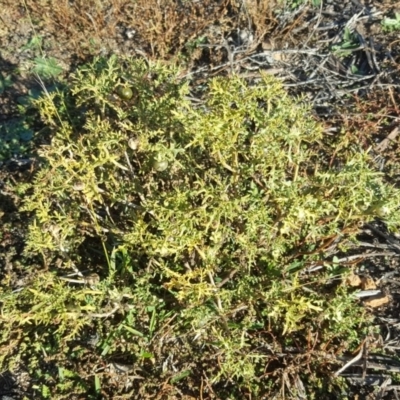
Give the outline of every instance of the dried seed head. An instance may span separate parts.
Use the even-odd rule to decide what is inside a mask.
[[[137,150],[139,146],[139,141],[135,138],[130,138],[128,141],[128,146],[133,150]]]
[[[76,191],[80,191],[84,190],[85,186],[86,185],[82,182],[77,182],[73,185],[73,189]]]
[[[165,171],[168,167],[168,161],[164,160],[158,160],[154,162],[153,166],[156,171],[160,172]]]

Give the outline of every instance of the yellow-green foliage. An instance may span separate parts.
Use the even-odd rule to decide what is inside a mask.
[[[338,235],[355,233],[360,223],[381,216],[393,227],[400,221],[394,212],[399,192],[383,184],[380,174],[370,168],[368,155],[359,149],[346,159],[340,169],[328,169],[326,160],[329,150],[322,145],[322,127],[312,118],[310,108],[300,100],[290,98],[277,80],[266,75],[254,86],[237,77],[212,79],[202,93],[203,101],[193,105],[188,94],[188,86],[179,80],[175,68],[128,59],[120,60],[114,57],[107,61],[98,60],[75,73],[71,87],[44,97],[37,102],[44,122],[52,127],[54,136],[50,144],[41,149],[42,167],[25,202],[25,210],[34,212],[26,252],[41,254],[50,267],[58,256],[65,261],[57,264],[56,271],[74,265],[81,269],[98,269],[102,247],[117,256],[113,270],[104,258],[100,274],[108,279],[107,298],[125,296],[130,322],[112,324],[115,338],[129,325],[137,333],[140,309],[177,317],[169,332],[196,336],[218,348],[221,367],[214,375],[215,381],[228,374],[233,380],[244,378],[249,386],[262,371],[258,345],[271,340],[270,332],[277,337],[309,329],[320,332],[321,343],[334,330],[339,338],[348,336],[360,319],[352,302],[344,302],[342,310],[332,310],[321,286],[305,289],[295,273],[282,275],[292,267],[297,255]],[[63,296],[52,286],[52,290],[59,300],[53,304],[72,328],[75,323],[68,310],[63,310]],[[102,296],[94,297],[91,307],[81,299],[83,315],[102,312]],[[51,299],[31,289],[29,302],[48,304]],[[118,347],[108,335],[105,353],[117,351]],[[124,346],[124,352],[135,353],[138,349],[129,341]],[[249,339],[249,332],[261,331],[260,341]],[[297,269],[305,265],[307,257],[297,258]],[[156,329],[150,322],[149,335]]]
[[[320,166],[318,141],[322,139],[321,127],[311,118],[308,106],[295,103],[283,90],[277,81],[267,76],[254,88],[238,78],[212,80],[203,106],[194,107],[182,96],[188,91],[178,81],[173,70],[157,65],[149,67],[142,61],[127,61],[126,69],[113,57],[108,63],[98,62],[77,72],[72,90],[40,100],[39,105],[45,122],[56,126],[52,143],[41,150],[45,164],[34,182],[34,192],[26,202],[26,209],[37,212],[28,249],[75,252],[77,245],[89,235],[108,235],[134,250],[160,260],[173,259],[176,273],[192,252],[197,254],[196,270],[216,262],[225,264],[228,271],[233,267],[250,269],[261,260],[277,259],[300,240],[316,241],[379,214],[383,208],[375,209],[373,204],[384,203],[386,212],[390,216],[392,191],[383,186],[379,174],[369,169],[367,155],[360,150],[338,171],[326,170]],[[120,85],[132,88],[134,95],[130,101],[120,100],[116,94]]]

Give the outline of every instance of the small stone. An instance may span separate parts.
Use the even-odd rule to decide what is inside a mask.
[[[371,277],[362,277],[361,282],[361,286],[363,290],[375,290],[377,287],[374,281]]]
[[[376,308],[380,307],[389,303],[390,299],[388,296],[381,294],[379,295],[373,296],[364,301],[363,304],[368,307],[375,308]]]
[[[351,274],[346,278],[346,282],[348,286],[354,287],[358,287],[360,286],[362,282],[361,278],[357,275],[355,274]]]

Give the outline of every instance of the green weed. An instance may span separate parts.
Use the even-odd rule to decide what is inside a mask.
[[[279,3],[290,9],[295,9],[301,6],[301,5],[309,3],[310,4],[314,7],[319,7],[321,3],[321,0],[280,0]]]
[[[309,382],[310,397],[320,389],[311,383],[326,379],[335,362],[327,355],[343,346],[354,347],[367,331],[368,316],[360,310],[340,280],[343,270],[333,261],[330,268],[321,248],[334,238],[354,238],[360,224],[380,216],[391,229],[400,224],[397,208],[398,190],[384,183],[381,174],[371,169],[369,155],[361,149],[348,149],[341,168],[331,169],[326,161],[332,150],[321,143],[323,129],[311,116],[310,107],[301,99],[291,99],[278,81],[267,75],[255,86],[237,77],[211,79],[203,102],[195,106],[187,99],[188,87],[174,67],[136,59],[98,59],[77,71],[70,86],[47,94],[35,102],[46,125],[52,130],[52,142],[40,149],[42,165],[31,186],[22,188],[26,195],[24,210],[32,214],[25,254],[41,255],[47,271],[34,275],[20,293],[2,289],[2,314],[1,363],[11,368],[29,355],[32,369],[51,338],[55,358],[70,353],[74,342],[89,331],[97,333],[96,355],[107,361],[120,356],[147,370],[148,379],[135,388],[143,399],[155,383],[167,382],[183,391],[202,386],[197,377],[203,376],[222,397],[247,393],[260,396],[279,392],[292,378]],[[105,387],[106,374],[86,377],[95,394]],[[327,267],[318,275],[302,274],[305,267],[319,260]],[[283,348],[295,346],[304,350],[304,355],[282,357]],[[83,285],[61,279],[69,272],[81,272]],[[96,272],[101,280],[92,285],[86,277]],[[45,382],[54,395],[58,389]],[[339,284],[330,283],[334,274]],[[179,359],[173,363],[170,354]]]
[[[395,13],[395,18],[391,18],[385,17],[382,21],[381,23],[384,31],[386,31],[390,32],[400,30],[400,13]]]
[[[38,75],[44,78],[54,78],[63,72],[63,70],[58,63],[54,58],[36,57],[34,61],[32,71]]]
[[[25,118],[15,118],[1,123],[0,124],[0,162],[6,161],[15,156],[19,157],[27,155],[31,149],[31,140],[33,139],[34,133]]]
[[[0,72],[0,94],[1,94],[13,85],[12,77],[13,76],[9,75],[4,76],[4,74]]]
[[[346,57],[350,55],[351,55],[352,51],[353,51],[359,47],[359,42],[356,36],[351,31],[347,26],[344,30],[343,39],[339,44],[332,46],[332,51],[339,57]]]

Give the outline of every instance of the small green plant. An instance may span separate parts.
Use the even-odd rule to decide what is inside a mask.
[[[359,42],[356,36],[351,31],[348,27],[345,27],[342,42],[336,45],[332,46],[332,49],[335,54],[339,57],[346,57],[350,55],[351,55],[352,51],[353,51],[359,47]]]
[[[31,72],[32,72],[38,75],[42,78],[54,78],[61,74],[63,70],[57,61],[57,60],[51,57],[46,57],[43,48],[43,37],[37,34],[34,24],[31,17],[30,12],[25,0],[22,1],[23,5],[25,9],[31,28],[33,32],[33,35],[29,42],[21,50],[30,50],[37,51],[40,55],[35,58],[32,64]]]
[[[315,7],[319,7],[321,3],[321,0],[280,0],[279,3],[291,9],[294,9],[304,4],[309,3],[313,6]]]
[[[54,78],[61,74],[63,70],[62,68],[54,58],[36,57],[34,61],[32,71],[38,75],[44,78]]]
[[[0,123],[0,162],[6,161],[13,157],[20,157],[28,154],[31,149],[31,143],[34,133],[25,118],[16,118]]]
[[[34,34],[33,36],[26,45],[22,47],[22,49],[23,51],[28,50],[37,50],[41,53],[42,53],[43,39],[43,37],[39,35]]]
[[[390,18],[386,17],[383,19],[381,23],[384,31],[391,32],[395,31],[400,30],[400,13],[395,13],[395,17],[394,18]]]
[[[206,44],[207,40],[208,39],[204,36],[201,36],[197,38],[189,41],[185,44],[185,48],[188,53],[190,54],[197,50],[198,49],[200,45]]]
[[[399,225],[398,204],[399,191],[383,182],[381,174],[371,169],[368,153],[358,149],[347,151],[341,169],[330,169],[326,162],[331,150],[322,144],[322,127],[311,117],[310,108],[302,99],[291,99],[276,79],[266,75],[254,86],[237,77],[211,79],[202,103],[195,106],[188,101],[188,86],[173,66],[115,57],[97,60],[77,71],[70,86],[48,93],[36,101],[43,121],[53,132],[52,142],[41,149],[42,166],[27,193],[24,210],[33,214],[25,253],[39,255],[50,272],[35,276],[22,292],[2,294],[2,347],[11,332],[19,332],[13,340],[16,345],[46,327],[47,336],[39,338],[44,347],[50,334],[56,348],[65,349],[88,329],[98,334],[97,356],[107,358],[123,355],[148,368],[153,379],[169,379],[170,384],[194,386],[199,367],[218,391],[218,383],[230,381],[231,390],[221,389],[222,398],[245,392],[267,396],[279,389],[287,377],[283,363],[277,361],[274,381],[269,380],[268,361],[277,360],[285,345],[308,348],[307,338],[316,334],[319,340],[307,358],[290,366],[293,379],[300,375],[310,382],[326,375],[327,358],[320,359],[326,370],[318,370],[321,349],[339,348],[343,340],[355,347],[368,322],[344,287],[326,287],[332,273],[338,274],[339,267],[325,269],[318,277],[300,274],[308,264],[324,258],[321,248],[332,240],[356,235],[359,224],[381,217],[391,229]],[[96,287],[71,286],[58,276],[77,270],[101,275]],[[33,367],[41,352],[27,348],[21,358],[29,356]],[[179,354],[178,368],[169,362],[168,354]],[[149,382],[138,387],[141,396],[152,387]],[[10,360],[10,349],[2,351],[3,364]],[[312,365],[312,373],[304,372]]]
[[[1,94],[7,89],[12,86],[13,83],[11,75],[8,75],[4,76],[3,73],[0,72],[0,94]]]

